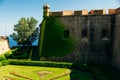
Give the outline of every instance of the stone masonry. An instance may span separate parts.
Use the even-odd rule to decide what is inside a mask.
[[[73,62],[88,63],[102,64],[106,64],[111,65],[119,69],[120,69],[120,8],[114,9],[110,9],[108,10],[108,14],[106,14],[106,10],[94,10],[88,11],[86,10],[68,11],[50,12],[50,8],[48,4],[45,4],[43,8],[44,8],[44,17],[50,17],[57,16],[66,26],[67,27],[66,30],[69,31],[69,36],[74,38],[76,41],[75,48],[73,52],[68,55],[59,58],[57,57],[53,57],[47,60],[65,61]]]

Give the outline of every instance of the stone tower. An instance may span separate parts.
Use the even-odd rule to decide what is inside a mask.
[[[48,17],[49,16],[50,6],[48,4],[44,4],[43,7],[43,17]]]

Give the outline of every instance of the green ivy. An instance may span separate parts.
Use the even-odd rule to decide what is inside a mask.
[[[49,57],[56,56],[58,57],[66,55],[72,52],[74,48],[74,40],[72,38],[68,37],[66,38],[64,35],[65,25],[60,21],[59,17],[49,17],[44,19],[42,24],[41,27],[41,31],[40,38],[41,44],[39,44],[39,51],[40,49],[39,54],[40,52],[41,56],[45,57]]]

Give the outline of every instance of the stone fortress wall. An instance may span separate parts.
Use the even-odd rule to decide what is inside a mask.
[[[75,10],[77,11],[68,10],[55,12],[51,12],[50,11],[49,16],[71,16],[75,15],[73,16],[84,15],[99,15],[112,14],[116,14],[120,13],[120,8],[116,9],[108,9],[108,13],[105,9],[97,10],[89,10],[91,11],[85,10]]]
[[[76,40],[75,48],[73,52],[72,52],[68,55],[61,57],[55,57],[47,58],[47,60],[62,61],[76,62],[85,63],[86,63],[105,64],[113,66],[119,69],[120,69],[120,8],[114,9],[109,9],[107,13],[106,10],[92,10],[88,12],[87,10],[80,10],[74,11],[66,10],[68,11],[50,12],[49,8],[50,9],[49,5],[44,5],[44,13],[43,17],[54,17],[58,18],[64,23],[66,27],[66,31],[69,33],[68,35]]]

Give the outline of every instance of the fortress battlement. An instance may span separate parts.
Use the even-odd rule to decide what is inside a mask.
[[[46,3],[43,7],[44,11],[43,10],[44,14],[43,12],[44,16],[43,14],[44,18],[46,16],[77,16],[81,15],[79,16],[86,15],[107,15],[116,14],[120,14],[120,7],[116,9],[107,9],[109,10],[103,9],[93,10],[87,11],[89,10],[74,10],[76,11],[70,10],[66,10],[62,11],[52,12],[50,10],[50,6],[47,4]],[[107,11],[108,11],[108,12],[107,13]]]
[[[120,12],[120,8],[116,8],[118,9],[108,9],[108,13],[106,9],[90,10],[91,11],[85,10],[74,10],[76,11],[68,10],[55,12],[49,12],[49,16],[70,16],[75,15],[73,16],[86,15],[105,15],[109,14],[107,15],[112,14],[119,14]]]

